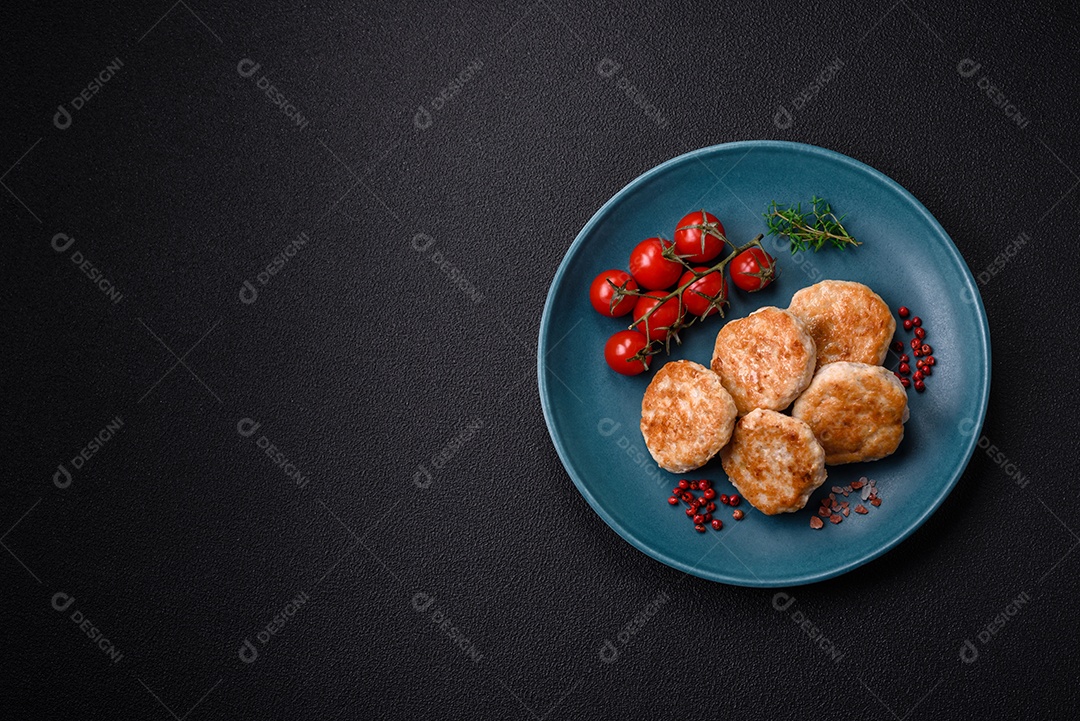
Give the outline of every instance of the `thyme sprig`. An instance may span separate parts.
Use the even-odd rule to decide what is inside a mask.
[[[795,206],[782,207],[774,200],[764,215],[769,230],[768,235],[786,236],[790,240],[792,254],[812,248],[816,253],[829,241],[837,248],[844,249],[850,245],[856,246],[861,245],[843,226],[842,222],[846,215],[837,217],[829,203],[815,195],[811,200],[812,208],[804,214],[800,203]]]

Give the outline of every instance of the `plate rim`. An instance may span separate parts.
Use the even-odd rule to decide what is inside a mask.
[[[538,331],[537,360],[538,391],[546,427],[564,469],[590,507],[608,527],[637,550],[667,566],[703,579],[743,587],[770,588],[790,587],[819,582],[842,575],[880,557],[905,541],[933,515],[951,493],[970,463],[984,424],[988,406],[992,367],[989,324],[982,298],[971,270],[951,237],[939,222],[913,194],[886,174],[848,155],[819,146],[791,141],[767,140],[741,140],[707,146],[681,154],[650,168],[627,183],[597,210],[581,229],[564,254],[549,286]],[[728,577],[669,557],[660,550],[639,540],[626,528],[612,518],[580,479],[568,460],[568,454],[560,437],[554,432],[547,380],[544,372],[550,326],[554,291],[567,273],[570,257],[578,251],[593,229],[615,204],[631,192],[670,166],[691,160],[697,156],[744,148],[749,152],[761,148],[779,148],[802,153],[816,154],[866,173],[890,187],[912,206],[947,241],[946,251],[962,269],[967,285],[963,292],[969,291],[976,307],[979,324],[980,346],[985,358],[985,371],[981,385],[976,424],[970,435],[963,462],[937,495],[902,533],[854,560],[822,572],[797,575],[782,581],[766,581]]]

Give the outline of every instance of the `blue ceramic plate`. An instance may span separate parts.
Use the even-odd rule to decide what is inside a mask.
[[[990,356],[988,324],[974,279],[952,241],[932,215],[905,189],[878,171],[841,154],[812,146],[776,141],[749,141],[719,145],[677,157],[641,175],[609,200],[582,229],[560,265],[549,292],[540,327],[538,358],[539,389],[546,422],[561,460],[583,496],[607,524],[632,545],[665,564],[703,578],[745,586],[790,586],[835,577],[884,554],[917,529],[939,506],[957,482],[973,452],[989,400]],[[587,288],[595,275],[608,268],[626,268],[630,249],[643,238],[658,235],[670,238],[680,217],[702,206],[720,217],[731,240],[740,245],[766,230],[761,214],[774,199],[782,203],[806,202],[817,193],[846,215],[845,226],[864,245],[844,251],[828,248],[791,257],[785,242],[766,237],[765,247],[777,258],[783,273],[777,282],[756,295],[735,291],[728,319],[743,317],[764,305],[786,307],[795,291],[825,278],[867,283],[893,308],[905,304],[922,316],[937,362],[926,393],[910,392],[911,415],[900,450],[878,462],[829,467],[829,478],[802,512],[767,518],[743,502],[746,518],[739,523],[722,511],[725,529],[697,534],[681,509],[665,502],[680,477],[657,468],[639,432],[640,401],[654,371],[629,378],[612,373],[603,360],[604,341],[630,321],[602,317],[590,307]],[[864,516],[853,513],[840,524],[812,531],[808,520],[832,485],[846,486],[864,474],[877,480],[883,502]],[[669,359],[689,359],[708,366],[715,336],[725,320],[714,317],[689,329]],[[688,478],[710,478],[719,492],[734,492],[717,458]],[[886,365],[895,368],[898,356],[891,353]],[[911,335],[898,328],[897,337],[907,340]]]

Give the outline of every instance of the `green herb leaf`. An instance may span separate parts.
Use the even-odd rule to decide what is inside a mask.
[[[792,254],[811,249],[816,252],[829,243],[842,250],[851,245],[856,246],[861,245],[843,226],[842,221],[846,216],[836,216],[830,205],[824,199],[814,196],[811,201],[812,207],[809,213],[803,213],[801,204],[784,207],[773,201],[764,215],[769,230],[768,235],[786,236],[790,240]]]

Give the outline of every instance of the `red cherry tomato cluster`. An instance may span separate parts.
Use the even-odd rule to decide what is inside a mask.
[[[605,360],[619,374],[636,375],[648,370],[651,356],[659,352],[660,346],[668,347],[672,338],[678,339],[679,330],[716,313],[722,316],[728,303],[728,285],[723,271],[728,268],[732,284],[744,291],[753,292],[767,287],[777,275],[775,260],[760,247],[760,235],[747,245],[737,247],[727,239],[722,223],[712,214],[700,209],[686,215],[677,223],[673,240],[656,237],[647,238],[634,247],[629,257],[628,270],[609,269],[596,276],[590,287],[590,303],[599,314],[614,318],[632,314],[633,322],[628,329],[614,334],[605,344]],[[721,261],[715,262],[729,245],[732,249]]]

